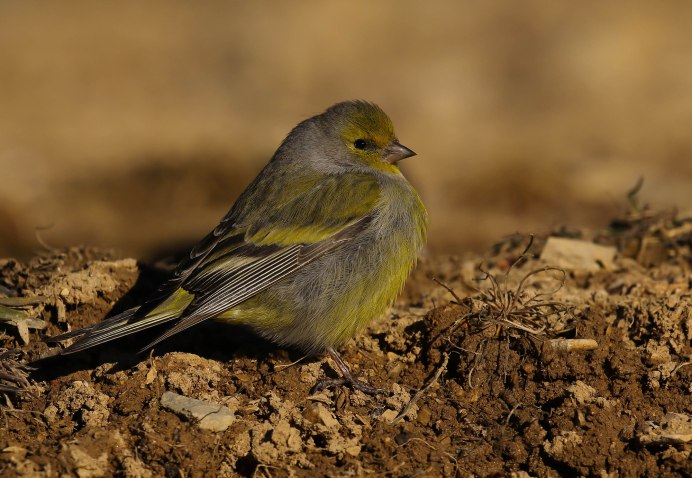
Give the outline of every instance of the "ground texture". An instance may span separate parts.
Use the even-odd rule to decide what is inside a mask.
[[[11,259],[0,260],[0,345],[5,351],[0,360],[0,476],[184,476],[690,476],[692,425],[692,274],[692,221],[634,210],[600,233],[562,229],[547,237],[508,237],[484,257],[424,257],[398,303],[343,350],[344,356],[361,378],[390,392],[376,397],[341,388],[312,392],[317,381],[338,376],[330,360],[278,349],[241,330],[215,323],[203,324],[142,355],[135,353],[151,336],[133,338],[73,356],[55,356],[58,346],[45,344],[40,338],[95,323],[106,315],[134,305],[166,277],[166,269],[115,257],[110,252],[85,248],[46,252],[23,264]]]

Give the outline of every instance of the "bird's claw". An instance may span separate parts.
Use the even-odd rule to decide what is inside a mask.
[[[381,388],[377,388],[370,385],[353,377],[348,378],[344,377],[342,378],[322,380],[316,383],[312,390],[313,394],[331,387],[346,386],[372,396],[381,395],[389,395],[391,391]]]
[[[356,378],[351,371],[338,352],[332,348],[328,348],[327,351],[336,364],[341,374],[341,378],[333,379],[326,379],[319,382],[313,387],[313,392],[321,391],[327,388],[338,386],[348,386],[351,388],[372,396],[383,394],[388,396],[391,392],[385,389],[374,387]]]

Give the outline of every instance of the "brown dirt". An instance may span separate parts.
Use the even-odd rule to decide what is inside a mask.
[[[344,348],[345,358],[369,383],[392,390],[391,396],[371,397],[344,389],[310,393],[317,380],[335,376],[334,365],[324,358],[303,358],[293,352],[278,349],[242,331],[211,322],[172,339],[147,356],[134,353],[149,337],[137,337],[71,357],[48,357],[53,352],[33,330],[26,345],[15,328],[8,325],[0,347],[17,348],[28,362],[44,357],[33,374],[34,383],[26,393],[6,394],[0,419],[0,475],[5,476],[274,476],[689,476],[692,471],[690,456],[692,300],[692,221],[638,213],[613,223],[613,229],[602,234],[561,230],[552,234],[580,239],[576,246],[588,251],[593,242],[618,248],[614,260],[573,267],[565,258],[566,281],[559,291],[560,271],[531,274],[520,291],[518,282],[530,272],[553,264],[538,258],[548,238],[537,238],[530,251],[536,255],[511,267],[521,255],[528,238],[512,237],[502,242],[481,263],[499,283],[494,290],[480,269],[481,258],[424,257],[404,293],[392,310]],[[37,256],[26,264],[11,260],[0,261],[0,296],[45,296],[44,303],[28,307],[28,316],[46,321],[48,335],[97,322],[110,312],[136,304],[166,273],[128,259],[119,260],[107,251],[76,248]],[[237,416],[227,430],[214,433],[160,405],[165,391],[225,406]],[[594,339],[598,345],[592,350],[557,352],[550,339]],[[401,419],[396,417],[421,388],[425,389]],[[459,299],[430,279],[432,275],[452,289]]]

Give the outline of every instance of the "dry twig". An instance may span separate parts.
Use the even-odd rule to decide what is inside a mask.
[[[402,419],[406,415],[410,409],[425,393],[433,384],[437,382],[444,371],[446,370],[449,358],[449,356],[446,352],[443,357],[442,364],[438,368],[432,378],[419,390],[413,396],[400,412],[394,419],[391,423],[396,423]]]

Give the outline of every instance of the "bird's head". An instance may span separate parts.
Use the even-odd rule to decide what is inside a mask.
[[[279,160],[286,159],[295,164],[312,165],[321,170],[327,171],[360,170],[376,170],[399,174],[399,169],[397,163],[404,158],[415,156],[415,152],[399,143],[391,121],[384,111],[375,104],[363,101],[348,101],[333,105],[323,113],[303,121],[287,137],[275,156]]]
[[[333,126],[345,149],[355,161],[377,169],[391,172],[398,171],[397,163],[401,160],[415,155],[416,153],[399,143],[394,130],[392,122],[385,112],[375,104],[363,101],[350,101],[336,104],[327,110],[323,115],[325,120]]]

